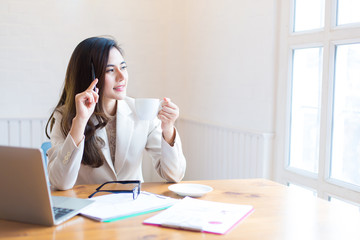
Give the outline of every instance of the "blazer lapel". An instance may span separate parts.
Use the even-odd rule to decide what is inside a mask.
[[[132,111],[124,99],[117,102],[117,106],[116,129],[116,139],[115,162],[115,168],[116,174],[119,174],[125,162],[127,153],[129,148],[133,131],[134,122],[132,118],[128,116],[132,113]]]

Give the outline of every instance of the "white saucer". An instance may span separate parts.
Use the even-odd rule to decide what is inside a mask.
[[[213,189],[212,187],[204,185],[198,184],[184,183],[180,183],[178,184],[174,184],[169,186],[168,188],[169,190],[174,192],[181,196],[200,197],[207,193],[212,191]]]

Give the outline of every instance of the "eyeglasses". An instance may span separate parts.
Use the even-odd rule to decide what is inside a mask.
[[[140,181],[138,180],[132,180],[128,181],[112,181],[106,182],[101,185],[97,188],[96,187],[96,191],[87,197],[90,198],[94,196],[94,195],[101,192],[116,193],[133,193],[133,200],[137,199],[137,198],[140,193]],[[135,186],[131,189],[121,190],[117,190],[120,188],[119,184],[125,184],[129,185],[133,184]],[[120,186],[123,187],[125,186]]]

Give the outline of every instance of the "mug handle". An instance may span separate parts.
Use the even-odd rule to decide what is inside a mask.
[[[162,98],[159,102],[159,107],[158,112],[162,110],[162,104],[164,101]]]

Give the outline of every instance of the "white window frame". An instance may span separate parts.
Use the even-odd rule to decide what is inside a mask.
[[[335,46],[339,44],[356,42],[360,42],[360,24],[352,24],[340,26],[336,26],[336,10],[337,0],[325,0],[325,11],[324,28],[311,31],[294,33],[292,32],[293,18],[293,8],[294,0],[279,0],[278,28],[278,44],[277,75],[276,126],[276,143],[274,153],[274,158],[273,179],[284,184],[292,183],[316,191],[318,197],[328,200],[332,196],[336,196],[340,198],[356,204],[360,207],[360,187],[355,185],[330,178],[331,131],[332,125],[332,106],[334,75],[334,64]],[[289,141],[291,98],[291,88],[292,54],[293,49],[316,47],[323,47],[323,67],[321,90],[321,109],[320,132],[319,155],[319,170],[318,174],[314,174],[298,169],[288,168],[289,154]]]

